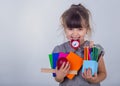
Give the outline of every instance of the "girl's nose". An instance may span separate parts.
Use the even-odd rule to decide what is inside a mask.
[[[72,36],[76,38],[77,37],[79,37],[79,33],[78,29],[73,29],[73,31]]]

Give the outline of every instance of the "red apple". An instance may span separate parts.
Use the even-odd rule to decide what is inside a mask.
[[[60,68],[65,61],[65,66],[68,60],[64,57],[60,57],[57,62],[57,68],[60,69]]]

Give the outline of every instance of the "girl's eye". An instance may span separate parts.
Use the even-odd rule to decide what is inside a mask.
[[[78,28],[78,30],[83,30],[83,28]]]
[[[73,30],[73,28],[68,28],[68,30]]]
[[[82,30],[82,28],[79,28],[79,30]]]

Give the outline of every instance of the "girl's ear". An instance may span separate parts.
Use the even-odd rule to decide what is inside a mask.
[[[61,24],[63,28],[64,27],[63,18],[61,16],[60,21]]]
[[[87,28],[86,30],[86,34],[88,34],[89,33],[89,29]]]
[[[86,29],[86,33],[84,38],[85,40],[89,40],[89,31],[90,30]]]

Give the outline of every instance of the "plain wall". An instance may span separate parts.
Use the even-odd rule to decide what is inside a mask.
[[[102,86],[120,86],[120,80],[119,73],[120,69],[119,64],[120,58],[119,58],[120,30],[120,0],[0,0],[0,86],[58,86],[58,83],[54,81],[54,79],[51,74],[47,74],[43,73],[40,72],[40,68],[46,68],[50,67],[48,56],[52,51],[55,46],[64,42],[64,37],[60,26],[60,22],[59,20],[62,13],[67,9],[68,9],[71,4],[76,4],[81,3],[85,6],[91,11],[92,17],[92,23],[94,30],[94,31],[93,35],[91,39],[100,44],[105,48],[105,54],[104,58],[108,75],[106,79],[102,82]]]

